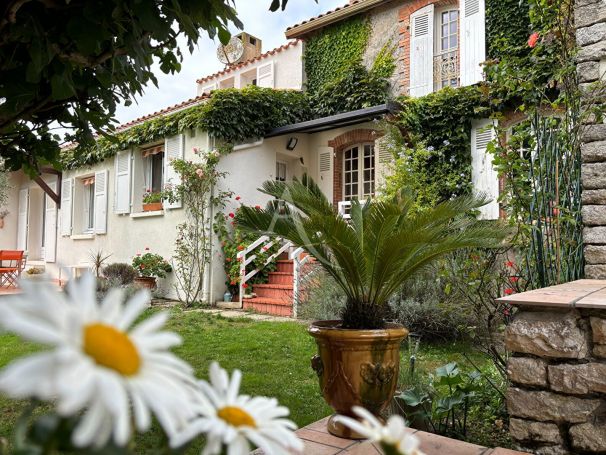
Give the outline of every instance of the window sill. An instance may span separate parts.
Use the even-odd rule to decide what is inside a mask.
[[[164,215],[164,210],[161,210],[157,211],[141,212],[135,213],[131,213],[130,216],[132,218],[144,218],[162,216]]]
[[[95,235],[91,233],[87,233],[89,234],[84,234],[72,235],[71,234],[70,239],[75,240],[87,240],[94,239]]]

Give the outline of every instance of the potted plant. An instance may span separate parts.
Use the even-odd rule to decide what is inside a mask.
[[[377,416],[387,407],[395,392],[399,373],[400,345],[409,332],[402,325],[389,322],[389,299],[409,277],[443,255],[461,248],[491,246],[499,243],[504,236],[503,230],[491,224],[485,224],[466,214],[488,202],[469,196],[447,201],[421,212],[411,212],[415,199],[410,192],[402,191],[390,201],[368,201],[364,204],[352,200],[350,221],[339,216],[317,185],[305,175],[301,181],[283,182],[267,181],[259,191],[287,202],[292,209],[278,211],[270,206],[264,210],[242,207],[238,217],[240,227],[262,234],[286,238],[312,255],[341,288],[347,300],[340,320],[320,321],[311,324],[309,332],[316,340],[319,354],[312,359],[312,366],[318,375],[321,390],[326,401],[337,413],[355,418],[351,407],[361,405]],[[328,424],[328,431],[341,437],[360,437],[335,420],[333,415]]]
[[[152,191],[148,189],[144,193],[142,202],[143,212],[154,211],[159,211],[163,209],[163,205],[162,200],[163,200],[163,196],[162,192],[158,191]]]
[[[172,267],[162,256],[149,252],[142,254],[138,254],[133,258],[132,265],[139,275],[134,278],[134,282],[139,285],[151,289],[156,289],[156,278],[165,278],[168,273],[172,272]],[[145,251],[150,251],[147,247]]]

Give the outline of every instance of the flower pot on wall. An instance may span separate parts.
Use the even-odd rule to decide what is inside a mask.
[[[408,330],[398,324],[387,324],[386,329],[374,330],[353,330],[340,328],[341,321],[334,321],[313,322],[308,331],[316,340],[318,347],[318,354],[312,358],[312,367],[318,375],[322,394],[327,403],[339,414],[356,418],[352,413],[352,406],[363,406],[378,417],[388,406],[395,392],[398,380],[400,356],[399,352],[401,343],[408,334]],[[334,421],[334,414],[328,421],[328,431],[335,436],[346,438],[360,438],[347,427]]]
[[[138,286],[152,290],[156,288],[156,277],[135,277],[134,282]]]
[[[159,202],[155,203],[144,203],[142,204],[143,210],[144,212],[155,211],[159,211],[163,210],[163,204],[162,202]]]

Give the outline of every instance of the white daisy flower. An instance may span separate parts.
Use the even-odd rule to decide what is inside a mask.
[[[152,412],[169,436],[183,429],[185,424],[198,413],[206,401],[199,391],[191,367],[168,350],[181,343],[180,337],[174,333],[160,330],[167,320],[167,313],[158,313],[132,328],[134,321],[149,306],[150,293],[142,290],[123,305],[123,290],[112,289],[100,305],[96,300],[96,280],[88,273],[81,280],[68,283],[68,294],[62,293],[47,284],[22,283],[24,293],[2,302],[0,306],[0,323],[4,328],[32,341],[52,346],[53,350],[34,354],[15,361],[0,372],[0,391],[14,398],[35,398],[55,401],[58,414],[70,417],[84,411],[72,436],[74,444],[80,447],[104,446],[112,435],[115,444],[125,446],[131,437],[131,407],[137,431],[143,432],[150,428]]]
[[[304,443],[293,433],[297,426],[291,421],[284,418],[290,413],[287,407],[279,406],[276,398],[254,397],[239,394],[241,375],[239,370],[234,371],[231,380],[225,370],[220,367],[218,363],[213,362],[210,367],[210,383],[200,380],[200,387],[212,405],[210,412],[204,412],[190,423],[187,429],[171,441],[172,447],[179,447],[200,434],[205,434],[208,443],[201,454],[206,455],[221,454],[224,444],[227,448],[227,455],[246,455],[251,451],[251,444],[262,449],[266,455],[290,454],[302,451]]]
[[[379,444],[386,455],[425,455],[419,449],[419,441],[417,437],[413,435],[407,427],[403,418],[398,415],[391,415],[384,426],[371,412],[359,406],[355,406],[352,410],[356,414],[362,419],[362,422],[346,416],[337,416],[336,420],[368,439],[370,441]]]

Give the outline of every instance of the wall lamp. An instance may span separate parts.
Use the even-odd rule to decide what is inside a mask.
[[[292,151],[295,149],[298,143],[298,138],[294,137],[290,137],[288,141],[286,147],[287,150]]]

